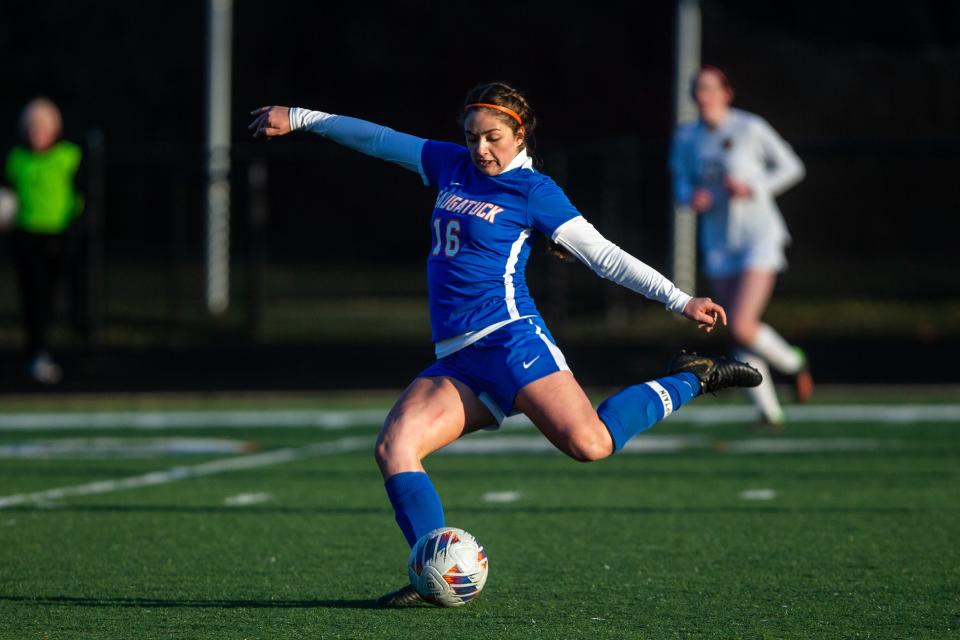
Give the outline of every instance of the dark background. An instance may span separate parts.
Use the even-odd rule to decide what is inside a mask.
[[[202,308],[204,81],[206,17],[204,2],[6,2],[0,4],[1,150],[17,143],[16,119],[25,102],[39,93],[53,98],[64,111],[66,137],[82,143],[97,129],[104,139],[103,257],[98,331],[59,338],[78,358],[117,349],[263,346],[422,341],[427,335],[424,313],[344,337],[345,318],[324,313],[343,304],[401,319],[408,302],[425,306],[422,264],[430,243],[427,216],[433,197],[415,175],[305,136],[253,144],[246,133],[247,111],[263,104],[291,104],[357,116],[425,137],[460,140],[455,118],[465,90],[481,80],[504,79],[526,90],[541,120],[536,142],[545,172],[557,178],[583,213],[610,237],[658,268],[668,265],[670,198],[665,160],[672,126],[674,3],[652,3],[636,15],[613,3],[562,9],[555,2],[514,2],[504,6],[417,1],[387,5],[236,1],[234,18],[233,111],[234,304],[226,318],[210,320]],[[878,343],[888,338],[906,351],[917,340],[928,347],[956,343],[960,316],[955,241],[960,201],[953,177],[960,160],[960,5],[952,2],[782,3],[703,0],[703,60],[724,67],[737,89],[736,105],[764,116],[793,145],[808,167],[807,179],[779,200],[795,242],[773,307],[788,338],[861,337],[861,320]],[[560,337],[576,344],[593,342],[676,343],[674,329],[646,331],[638,320],[651,306],[598,283],[582,267],[557,266],[540,256],[532,266],[531,281]],[[18,338],[8,252],[0,248],[0,341],[14,358]],[[268,167],[268,218],[263,229],[250,229],[247,169],[259,161]]]

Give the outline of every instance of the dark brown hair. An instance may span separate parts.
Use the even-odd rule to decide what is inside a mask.
[[[493,109],[487,109],[509,126],[515,135],[523,128],[524,132],[524,142],[523,147],[534,161],[535,165],[539,165],[539,159],[534,156],[534,139],[533,135],[537,125],[537,118],[529,102],[524,94],[506,82],[486,82],[475,86],[467,92],[461,109],[458,116],[458,123],[462,126],[469,112],[475,109],[482,109],[486,107],[470,106],[479,103],[487,103],[507,108],[516,113],[520,118],[522,125],[509,114]],[[566,262],[576,262],[575,258],[567,251],[547,238],[546,252]]]
[[[533,137],[537,124],[536,116],[526,97],[519,90],[504,82],[485,82],[475,86],[467,92],[463,105],[458,116],[458,123],[462,126],[469,112],[475,109],[481,109],[485,107],[467,107],[476,103],[488,103],[507,108],[515,112],[520,118],[524,132],[524,147],[532,158],[533,156],[534,139]],[[521,124],[509,115],[500,111],[489,109],[489,111],[498,117],[509,126],[516,135],[521,130]]]

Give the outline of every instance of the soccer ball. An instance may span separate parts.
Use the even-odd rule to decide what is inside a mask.
[[[411,584],[426,601],[440,607],[455,607],[465,604],[478,596],[483,588],[488,574],[488,561],[484,549],[472,535],[461,529],[448,527],[433,530],[421,537],[413,547],[409,556],[408,571]]]
[[[0,231],[6,230],[12,226],[18,209],[18,199],[14,191],[4,187],[0,187]]]

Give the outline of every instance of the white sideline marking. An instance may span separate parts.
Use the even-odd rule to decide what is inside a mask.
[[[11,413],[0,415],[0,431],[127,429],[143,430],[227,428],[308,428],[334,430],[383,424],[387,409],[364,409],[360,410],[254,410],[73,412]],[[841,405],[787,406],[786,411],[787,421],[813,423],[843,423],[872,422],[888,424],[908,424],[922,422],[960,422],[960,404],[917,404],[895,405],[873,404],[845,404]],[[702,407],[693,405],[674,412],[669,419],[673,423],[686,423],[703,426],[731,423],[750,423],[756,420],[755,408],[745,405]],[[522,415],[506,419],[509,426],[531,426],[529,419]]]
[[[0,445],[0,459],[21,458],[33,459],[62,457],[79,458],[137,458],[170,455],[242,454],[251,452],[255,447],[254,443],[218,438],[154,438],[144,439],[122,438],[64,438],[32,441]]]
[[[334,441],[317,443],[297,448],[289,448],[243,456],[221,459],[190,466],[181,466],[120,479],[99,481],[80,485],[57,488],[41,491],[0,497],[0,509],[18,505],[57,500],[70,497],[94,495],[129,489],[165,484],[191,478],[275,465],[306,458],[354,451],[370,447],[372,442],[366,437],[346,437]]]
[[[515,491],[500,491],[498,492],[488,492],[484,494],[481,499],[485,502],[496,503],[508,503],[518,501],[522,496],[521,492]]]
[[[753,489],[743,491],[739,494],[741,499],[748,500],[765,501],[774,499],[776,496],[776,491],[772,489]]]
[[[224,504],[227,506],[245,506],[263,503],[272,500],[273,496],[271,494],[263,492],[257,493],[244,493],[228,497],[224,499]]]

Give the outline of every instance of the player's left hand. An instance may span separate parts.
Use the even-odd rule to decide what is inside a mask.
[[[247,128],[252,131],[255,138],[263,136],[268,139],[290,133],[289,108],[284,106],[265,106],[250,112],[255,118]]]
[[[692,298],[684,308],[683,315],[689,319],[698,323],[698,328],[702,329],[709,333],[716,327],[719,320],[725,327],[727,324],[727,319],[725,311],[722,306],[714,302],[708,297]]]
[[[752,196],[753,192],[751,187],[748,183],[729,178],[726,180],[726,185],[731,197],[738,198],[748,198]]]

